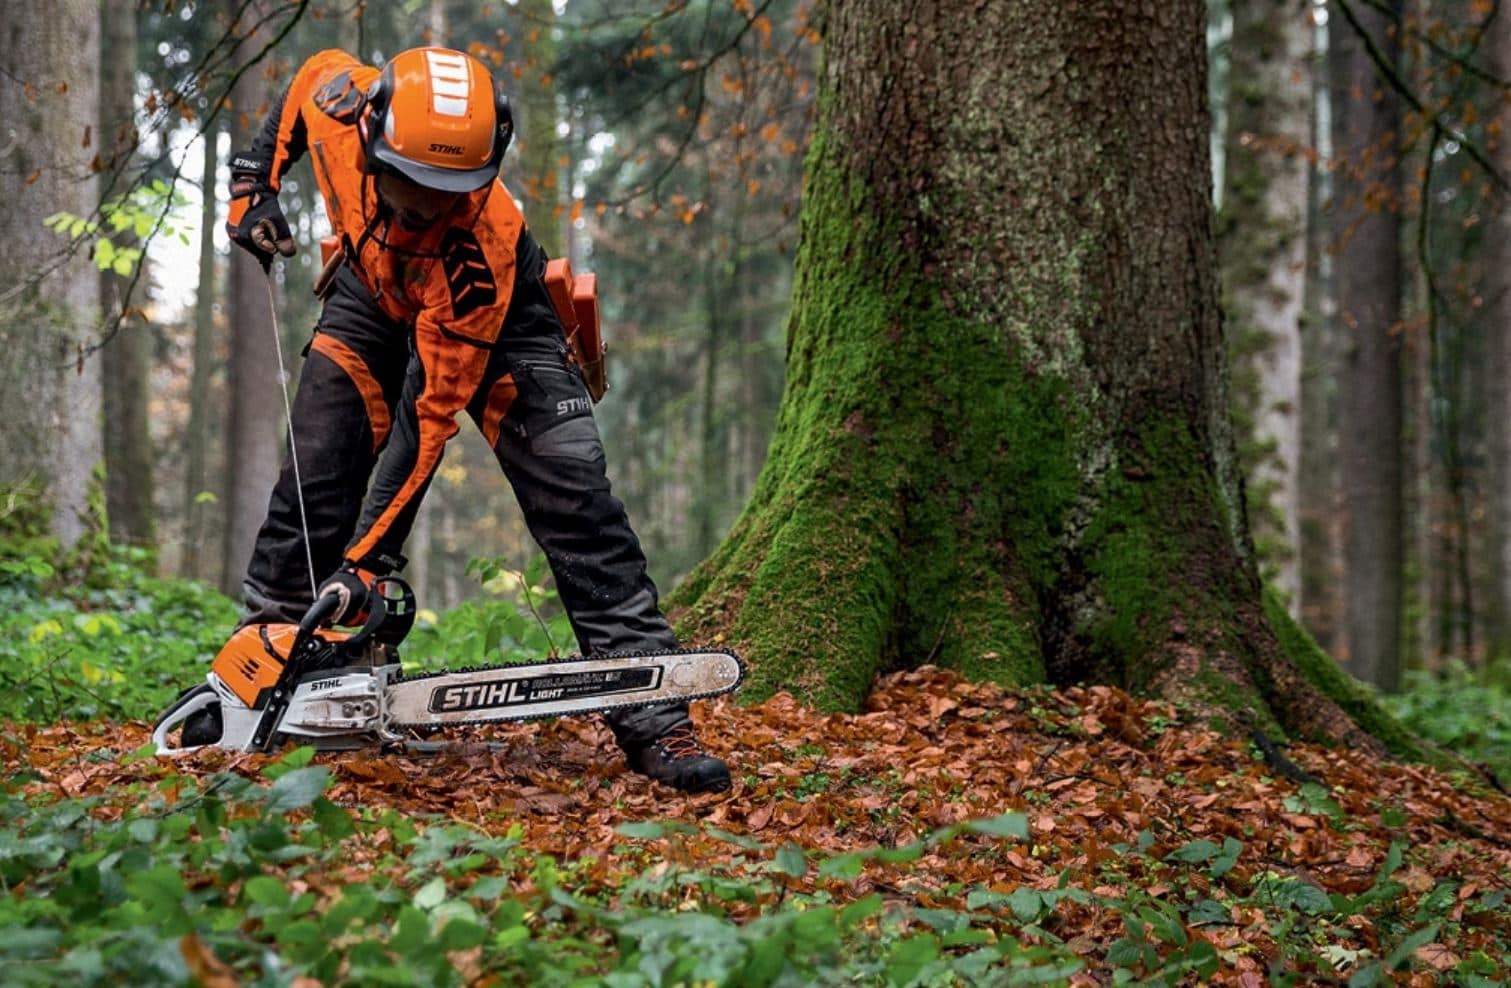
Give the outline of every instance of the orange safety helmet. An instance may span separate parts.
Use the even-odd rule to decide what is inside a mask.
[[[422,47],[400,52],[387,63],[366,94],[367,110],[358,121],[370,172],[387,166],[419,186],[446,192],[467,193],[481,188],[494,179],[514,129],[508,100],[495,85],[491,73],[480,61],[462,52],[436,47]]]

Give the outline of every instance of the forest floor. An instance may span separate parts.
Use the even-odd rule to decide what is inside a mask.
[[[278,909],[327,913],[346,888],[381,873],[433,919],[445,899],[488,935],[450,937],[448,963],[460,982],[505,983],[531,974],[506,948],[519,937],[549,943],[548,925],[568,930],[578,975],[620,968],[633,950],[639,978],[663,949],[662,978],[762,983],[824,969],[893,984],[999,981],[1226,983],[1502,983],[1511,933],[1511,799],[1476,779],[1305,744],[1286,748],[1287,763],[1186,719],[1173,707],[1106,688],[1007,692],[926,670],[887,677],[859,715],[821,715],[782,695],[756,706],[699,703],[696,715],[705,744],[732,764],[733,791],[688,798],[626,772],[608,733],[595,719],[502,727],[427,759],[365,753],[322,754],[269,770],[272,757],[209,752],[171,762],[143,756],[146,724],[0,725],[0,761],[10,794],[36,807],[82,799],[95,821],[165,820],[182,800],[201,800],[228,774],[255,780],[324,767],[318,788],[302,797],[283,786],[290,828],[312,815],[338,854],[270,855],[250,869],[286,884],[286,896],[218,859],[175,858],[187,895],[264,903],[239,913],[240,936],[279,944],[305,985],[354,978],[352,963],[317,954],[270,919]],[[268,963],[201,930],[180,940],[189,969],[205,984],[241,984]],[[674,934],[611,919],[633,901],[636,915],[710,913],[723,925]],[[760,917],[787,916],[785,958],[764,956],[743,937]],[[62,886],[61,871],[7,874],[18,853],[0,839],[0,873],[16,889]],[[401,915],[383,941],[391,957],[403,955]],[[203,820],[178,827],[181,843],[207,839]],[[328,825],[332,803],[355,821]],[[421,848],[426,829],[453,836]],[[512,923],[531,932],[506,937],[497,930]],[[510,914],[510,896],[529,907]]]

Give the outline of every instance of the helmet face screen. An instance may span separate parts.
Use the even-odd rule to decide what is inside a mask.
[[[397,54],[383,70],[389,86],[381,134],[374,142],[373,153],[380,163],[399,172],[415,184],[451,192],[468,192],[484,186],[496,173],[495,143],[499,136],[492,75],[479,61],[463,53],[437,48],[418,48]]]
[[[380,198],[403,227],[417,231],[428,229],[455,207],[462,194],[433,189],[415,184],[394,171],[385,169],[377,175],[377,191]]]

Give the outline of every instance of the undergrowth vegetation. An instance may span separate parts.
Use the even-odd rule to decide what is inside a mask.
[[[1345,971],[1351,986],[1380,985],[1443,954],[1452,965],[1438,972],[1463,985],[1493,985],[1506,973],[1503,961],[1482,950],[1457,957],[1444,944],[1470,926],[1504,924],[1507,894],[1443,876],[1409,908],[1402,908],[1404,844],[1392,843],[1381,867],[1357,894],[1331,894],[1301,875],[1260,859],[1243,840],[1197,840],[1163,851],[1151,831],[1110,850],[1092,875],[1063,874],[1052,887],[994,888],[908,872],[926,852],[953,844],[972,857],[1035,852],[1028,816],[1014,812],[945,827],[896,847],[818,853],[789,842],[776,846],[702,822],[622,822],[601,857],[564,860],[531,849],[520,824],[496,832],[379,807],[345,807],[326,797],[333,773],[300,748],[259,769],[186,776],[156,762],[147,751],[122,754],[115,785],[98,794],[50,801],[26,794],[31,771],[13,768],[0,803],[0,879],[11,893],[0,900],[0,955],[10,984],[240,984],[453,985],[476,982],[551,985],[1061,984],[1092,971],[1111,983],[1204,983],[1244,951],[1242,940],[1212,935],[1254,926],[1270,946],[1269,983],[1302,983],[1304,971]],[[1104,914],[1116,930],[1093,948],[1066,941],[1066,927],[1090,914]],[[1380,931],[1378,950],[1346,946],[1361,919]],[[716,857],[685,853],[696,842],[723,847]]]
[[[883,682],[866,714],[823,717],[784,698],[699,716],[713,748],[732,760],[737,786],[728,797],[681,798],[626,773],[601,725],[579,720],[496,729],[462,756],[430,762],[366,753],[318,756],[304,748],[275,757],[210,752],[177,763],[152,757],[144,724],[184,686],[197,682],[237,616],[231,601],[198,585],[151,579],[131,556],[118,554],[84,586],[67,586],[35,555],[0,562],[0,979],[4,984],[399,985],[521,984],[562,986],[1333,983],[1362,987],[1412,979],[1488,987],[1511,976],[1511,866],[1503,798],[1465,795],[1420,767],[1379,766],[1351,753],[1295,749],[1315,781],[1291,783],[1244,739],[1223,739],[1170,707],[1106,689],[1004,691],[917,672]],[[570,629],[538,560],[521,573],[487,560],[472,567],[490,596],[441,615],[426,615],[406,644],[406,663],[424,667],[535,660],[572,651]],[[1508,735],[1504,683],[1456,671],[1389,701],[1408,725],[1461,754],[1505,773]]]

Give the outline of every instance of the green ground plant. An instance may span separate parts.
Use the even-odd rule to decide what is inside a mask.
[[[158,579],[145,574],[143,554],[115,548],[79,582],[59,581],[51,559],[36,551],[0,562],[0,720],[43,722],[105,718],[118,720],[148,718],[167,705],[180,690],[202,680],[209,663],[237,619],[237,607],[228,597],[195,582]]]
[[[1489,768],[1504,785],[1511,785],[1511,660],[1503,660],[1487,668],[1475,671],[1460,661],[1452,661],[1440,672],[1416,670],[1407,673],[1406,687],[1400,694],[1383,697],[1385,705],[1408,729],[1439,744],[1466,759]]]
[[[997,854],[1030,841],[1029,820],[1019,812],[945,827],[906,845],[821,853],[683,821],[621,823],[618,871],[598,868],[596,860],[564,861],[530,850],[518,825],[496,835],[440,818],[410,818],[391,810],[340,807],[325,797],[332,776],[308,748],[294,750],[253,778],[227,772],[199,778],[156,769],[145,750],[125,759],[143,764],[142,777],[111,792],[54,801],[25,795],[25,769],[6,780],[0,798],[0,923],[0,962],[16,986],[125,983],[184,984],[227,970],[248,985],[284,985],[308,976],[328,985],[456,985],[487,972],[507,983],[632,987],[692,984],[809,985],[1065,984],[1077,972],[1096,969],[1116,984],[1198,984],[1234,956],[1231,946],[1216,946],[1202,931],[1254,924],[1268,948],[1271,984],[1300,984],[1317,975],[1367,988],[1414,967],[1416,953],[1505,908],[1505,891],[1473,890],[1466,900],[1456,879],[1444,878],[1408,912],[1399,908],[1405,846],[1393,845],[1371,887],[1357,895],[1330,894],[1296,875],[1273,872],[1239,840],[1196,840],[1163,852],[1151,833],[1120,847],[1099,876],[1050,888],[951,887],[943,898],[918,863],[931,853]],[[1120,923],[1123,935],[1091,947],[1066,941],[1056,932],[1067,910],[1099,910]],[[1479,951],[1456,960],[1451,980],[1475,988],[1501,983],[1505,962]],[[674,850],[680,841],[722,841],[717,865],[688,866]],[[1352,935],[1361,921],[1379,931],[1379,950],[1361,950]],[[885,875],[886,897],[855,883]]]

